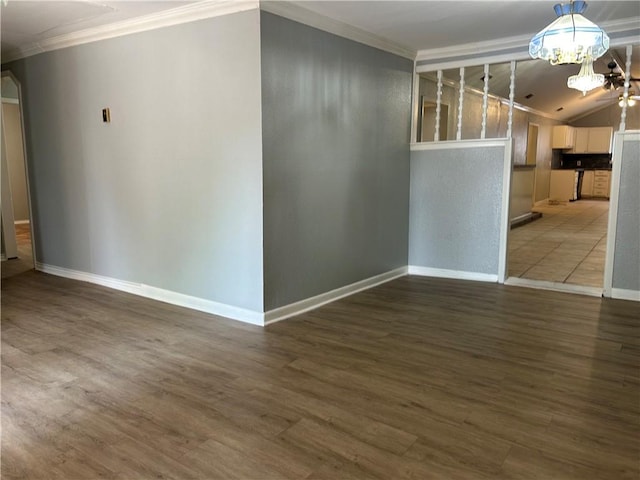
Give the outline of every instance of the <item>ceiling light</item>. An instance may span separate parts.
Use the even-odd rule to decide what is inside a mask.
[[[568,77],[567,87],[582,91],[584,96],[590,90],[603,86],[605,81],[603,74],[596,74],[593,69],[593,59],[588,55],[582,64],[582,65],[578,74]]]
[[[631,96],[632,92],[631,93],[627,98],[626,102],[628,107],[633,107],[636,103],[636,99]],[[619,96],[619,100],[618,104],[620,107],[624,107],[625,101],[624,95],[620,95],[622,96]]]
[[[538,58],[549,61],[553,65],[571,63],[582,63],[587,56],[596,59],[603,55],[609,48],[609,37],[600,27],[585,18],[582,14],[586,9],[586,1],[573,1],[568,4],[555,4],[554,9],[558,18],[544,29],[535,35],[529,45],[529,53],[532,58]]]

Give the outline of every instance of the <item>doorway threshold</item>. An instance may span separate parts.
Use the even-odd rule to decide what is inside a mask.
[[[596,287],[547,281],[529,279],[517,277],[510,277],[505,280],[505,285],[514,286],[518,286],[538,289],[578,294],[596,297],[602,297],[603,293],[603,289],[600,287]]]

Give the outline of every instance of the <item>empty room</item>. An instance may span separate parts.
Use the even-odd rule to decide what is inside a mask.
[[[0,3],[2,46],[1,478],[6,479],[635,479],[640,476],[640,116],[640,4],[626,1],[554,2],[340,1],[7,1]]]

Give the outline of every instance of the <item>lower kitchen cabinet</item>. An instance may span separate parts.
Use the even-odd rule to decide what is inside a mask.
[[[606,170],[596,170],[594,173],[594,180],[592,194],[593,198],[594,197],[610,198],[611,178],[611,172]]]
[[[581,188],[580,192],[582,197],[590,197],[609,198],[610,194],[610,178],[611,172],[606,170],[585,170],[583,175]]]
[[[575,200],[576,180],[576,174],[575,170],[552,170],[550,177],[550,188],[549,199],[555,201],[565,201]]]
[[[591,170],[585,170],[583,175],[581,191],[581,196],[588,197],[593,197],[593,191],[595,172]]]

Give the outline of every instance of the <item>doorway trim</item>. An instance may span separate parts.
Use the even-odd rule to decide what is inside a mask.
[[[618,216],[620,185],[621,181],[622,158],[625,141],[640,141],[640,132],[636,131],[629,131],[625,132],[614,132],[612,160],[611,193],[607,237],[607,247],[605,259],[604,285],[603,292],[603,297],[640,301],[640,293],[632,290],[617,289],[613,287],[613,276],[615,252],[616,239],[618,227]]]
[[[34,233],[35,227],[35,218],[33,209],[31,189],[29,170],[29,155],[27,149],[25,124],[24,105],[24,100],[21,82],[17,78],[10,70],[5,70],[1,72],[1,77],[10,77],[17,87],[18,91],[18,102],[20,117],[20,122],[24,159],[25,175],[27,194],[27,201],[29,213],[29,220],[33,266],[34,270],[37,261],[36,252],[36,242]],[[15,242],[15,227],[13,231],[14,240]]]

